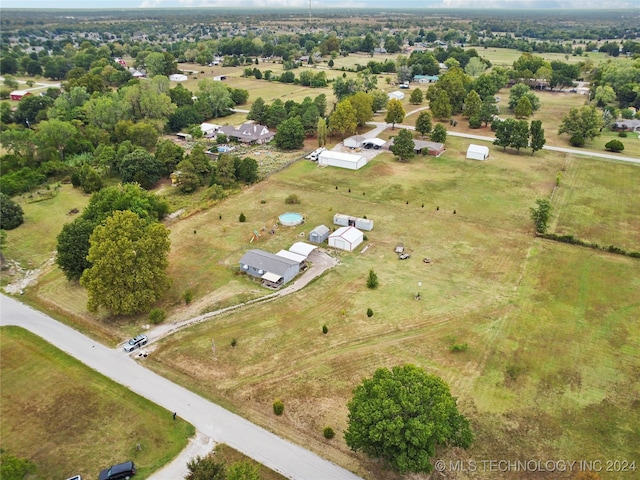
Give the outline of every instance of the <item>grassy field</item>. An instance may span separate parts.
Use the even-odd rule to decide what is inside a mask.
[[[559,170],[564,173],[552,200],[551,232],[640,251],[639,167],[551,152],[516,154],[492,147],[489,162],[472,162],[464,159],[469,140],[448,136],[446,153],[439,158],[419,157],[401,164],[386,152],[357,172],[322,167],[304,160],[219,202],[206,199],[202,192],[187,198],[164,186],[157,191],[184,214],[167,223],[171,230],[170,275],[174,283],[160,305],[167,310],[169,323],[270,293],[238,271],[238,260],[248,248],[261,248],[274,252],[300,240],[317,224],[331,225],[335,212],[373,218],[376,228],[367,234],[367,253],[337,253],[341,264],[297,294],[214,319],[166,338],[147,360],[147,365],[222,405],[371,479],[398,479],[376,462],[352,453],[341,438],[346,425],[346,404],[354,387],[377,368],[410,362],[441,376],[450,384],[463,412],[470,417],[477,439],[471,450],[442,452],[444,460],[520,459],[636,460],[640,445],[639,417],[640,319],[638,260],[534,238],[529,212],[536,199],[551,196]],[[85,292],[77,284],[70,284],[56,267],[47,267],[36,286],[27,288],[25,298],[110,344],[139,332],[148,321],[146,315],[112,319],[87,313]],[[65,185],[54,198],[32,203],[29,197],[20,198],[27,223],[9,234],[7,255],[30,267],[42,266],[55,248],[55,239],[71,208],[81,209],[89,199]],[[569,146],[566,138],[557,136],[559,121],[568,108],[583,106],[584,96],[565,93],[539,92],[543,108],[532,118],[542,120],[548,145]],[[324,91],[236,77],[231,85],[251,90],[251,98],[298,100]],[[291,210],[303,213],[307,222],[297,227],[277,227],[278,214]],[[622,139],[626,155],[640,156],[640,139]],[[368,270],[375,269],[381,282],[377,292],[365,287]],[[400,263],[392,249],[402,240],[412,257]],[[586,148],[599,151],[614,134],[605,132]],[[275,418],[271,403],[278,397],[285,402],[285,415]],[[264,164],[276,160],[270,150],[249,153]],[[454,130],[491,136],[490,129],[469,130],[461,118]],[[242,69],[205,68],[213,73],[240,77]],[[338,434],[330,442],[322,436],[323,427],[331,425]],[[501,94],[502,117],[507,118],[508,89]],[[339,61],[366,63],[368,57],[349,56]],[[465,352],[451,353],[451,344],[469,344]],[[244,117],[239,113],[218,122],[240,123]],[[284,204],[289,194],[299,195],[300,205]],[[2,355],[4,388],[7,366],[4,340]],[[254,230],[275,230],[252,241]],[[194,301],[185,306],[182,295],[191,291]],[[3,429],[3,440],[20,443]],[[634,478],[605,472],[603,478]],[[198,79],[190,79],[187,87],[196,90]],[[3,401],[2,409],[23,407]],[[406,96],[405,111],[415,110]],[[212,338],[217,347],[215,360],[211,351]],[[316,147],[311,139],[304,150]],[[238,222],[242,212],[248,221]]]
[[[495,153],[488,164],[463,161],[464,141],[454,139],[445,158],[419,158],[405,165],[381,156],[361,171],[348,172],[301,162],[208,212],[201,212],[173,227],[174,245],[182,246],[172,252],[171,273],[177,284],[188,284],[197,292],[195,304],[172,311],[175,318],[183,318],[261,293],[259,287],[235,273],[236,261],[250,245],[246,233],[252,226],[270,225],[285,210],[284,197],[295,192],[303,201],[297,209],[307,217],[307,224],[293,228],[278,228],[275,235],[258,239],[258,246],[274,252],[298,240],[300,233],[321,222],[330,225],[333,213],[346,211],[374,219],[376,228],[367,234],[371,248],[364,254],[340,254],[341,265],[299,294],[223,317],[167,338],[148,365],[235,409],[253,420],[371,478],[395,478],[376,464],[352,455],[339,437],[346,426],[346,402],[358,381],[378,367],[414,362],[447,379],[481,439],[468,454],[470,459],[527,457],[526,444],[535,446],[536,455],[592,458],[614,430],[618,438],[601,453],[631,455],[640,445],[624,421],[634,408],[629,391],[619,395],[598,369],[605,363],[625,385],[631,385],[640,360],[638,354],[639,331],[635,323],[640,307],[634,295],[638,288],[637,260],[536,240],[532,237],[527,208],[535,198],[550,194],[556,170],[566,163],[565,156],[543,158]],[[568,430],[561,427],[572,418],[608,408],[611,425],[605,432],[582,421]],[[618,164],[592,162],[606,186],[619,177],[637,175],[637,170],[620,170]],[[618,201],[612,195],[607,223],[628,219],[629,213],[615,207]],[[404,241],[413,258],[399,263],[392,251],[396,241]],[[382,282],[376,293],[365,289],[366,273],[373,267]],[[271,403],[277,396],[285,401],[285,417],[275,420],[270,413]],[[585,227],[593,221],[587,217],[574,218],[571,211],[559,208],[559,220],[572,218]],[[322,436],[322,428],[332,425],[339,435],[329,443]],[[451,343],[469,343],[469,350],[460,354],[449,353]],[[249,220],[248,226],[234,222],[241,210]],[[211,338],[218,347],[215,363],[210,353]],[[587,326],[604,322],[607,327],[591,332]],[[419,261],[425,255],[435,260],[430,266]],[[188,255],[198,245],[205,255]],[[570,168],[580,169],[582,160],[574,160]],[[329,335],[321,335],[322,324],[329,326]],[[364,314],[369,307],[375,312],[371,320]],[[423,300],[418,302],[412,298],[419,289]],[[606,349],[615,342],[623,342],[618,349]],[[583,328],[583,336],[571,336]],[[565,346],[571,337],[576,345]],[[239,346],[229,346],[234,337]],[[555,362],[539,361],[548,356]]]
[[[138,471],[136,478],[145,478],[170,461],[185,447],[189,438],[195,434],[194,427],[180,419],[173,421],[169,412],[133,393],[126,388],[107,379],[39,338],[17,327],[1,327],[0,331],[2,375],[0,379],[0,403],[2,448],[16,456],[29,459],[37,466],[36,479],[60,479],[79,474],[86,478],[97,478],[99,471],[115,463],[132,460],[136,463]]]

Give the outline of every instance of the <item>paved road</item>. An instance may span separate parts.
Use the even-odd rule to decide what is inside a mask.
[[[594,157],[631,163],[640,164],[640,158],[631,157],[586,150],[551,146],[545,145],[542,150],[556,151],[576,155]],[[472,139],[491,142],[495,139],[495,137],[485,136],[447,130],[447,135]],[[368,133],[376,132],[374,135],[367,135],[368,137],[377,135],[381,131],[392,126],[384,122],[370,122],[367,124],[375,127],[373,131]],[[396,124],[396,128],[402,128],[415,130],[415,126]],[[420,109],[409,113],[410,114],[420,110]]]
[[[170,411],[176,411],[180,417],[193,424],[198,431],[217,442],[226,444],[290,479],[311,480],[356,480],[360,478],[352,473],[295,444],[291,443],[146,369],[119,349],[110,349],[36,310],[31,309],[13,298],[2,295],[0,299],[0,325],[16,325],[27,329],[99,372]]]

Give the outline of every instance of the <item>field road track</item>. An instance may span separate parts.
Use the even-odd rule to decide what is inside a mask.
[[[173,412],[193,425],[203,435],[217,443],[224,443],[262,464],[290,479],[309,480],[357,480],[361,478],[351,472],[238,416],[145,368],[119,348],[115,349],[106,347],[48,316],[25,305],[13,298],[3,295],[0,298],[0,326],[13,325],[22,327],[41,337],[53,345],[84,363],[91,368],[125,386],[134,392]]]
[[[543,150],[555,151],[575,155],[592,157],[631,163],[640,164],[640,158],[630,157],[581,149],[576,149],[544,145]],[[447,135],[477,140],[492,142],[495,140],[495,137],[485,136],[451,131],[447,129]],[[376,136],[380,132],[392,125],[384,122],[369,122],[368,125],[374,126],[374,130],[367,133],[367,137],[371,138]],[[396,123],[395,127],[415,130],[415,127]]]

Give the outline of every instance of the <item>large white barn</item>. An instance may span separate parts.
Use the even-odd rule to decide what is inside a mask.
[[[358,170],[367,164],[367,158],[362,155],[345,153],[336,151],[332,151],[326,150],[321,153],[318,158],[318,165],[332,166],[354,170]]]
[[[328,237],[328,242],[329,246],[351,252],[363,241],[363,233],[354,227],[350,226],[346,226],[338,229]]]

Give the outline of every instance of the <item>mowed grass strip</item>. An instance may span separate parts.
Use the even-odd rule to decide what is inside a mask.
[[[516,308],[505,311],[503,316],[490,323],[480,337],[488,356],[484,369],[469,393],[477,410],[474,420],[479,438],[474,449],[481,457],[492,458],[500,452],[500,458],[568,458],[587,461],[617,459],[637,460],[640,449],[639,377],[640,367],[640,327],[637,320],[640,316],[638,261],[627,257],[592,251],[543,240],[535,240],[519,292],[512,302]],[[602,478],[636,478],[633,472],[602,472]]]
[[[113,464],[131,460],[137,464],[137,478],[145,478],[170,461],[184,448],[196,429],[181,419],[172,420],[171,413],[90,369],[38,337],[18,327],[1,327],[0,332],[1,350],[0,403],[2,447],[11,454],[31,460],[37,467],[37,477],[44,479],[60,479],[79,474],[88,479],[97,478],[100,470]]]
[[[46,260],[50,259],[57,246],[57,237],[64,223],[72,222],[78,216],[70,213],[74,209],[81,212],[88,203],[90,196],[82,193],[79,189],[75,189],[69,184],[65,184],[58,187],[43,187],[39,190],[14,197],[15,201],[21,206],[24,212],[24,223],[18,228],[7,232],[7,245],[5,253],[6,257],[19,261],[23,268],[33,269],[41,266]]]
[[[586,242],[596,243],[605,248],[611,245],[630,251],[640,252],[640,219],[638,215],[640,208],[640,165],[611,162],[602,162],[581,158],[574,158],[566,164],[553,198],[554,216],[553,232],[562,235],[571,235]]]

